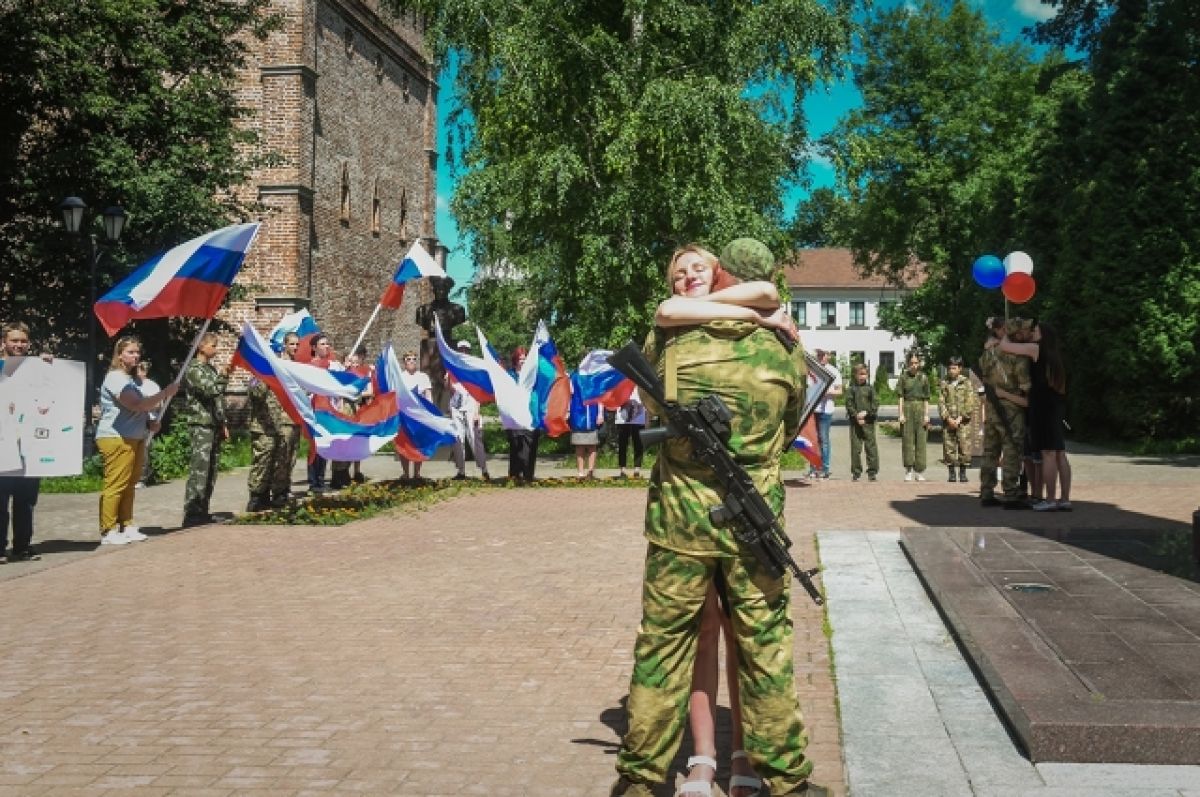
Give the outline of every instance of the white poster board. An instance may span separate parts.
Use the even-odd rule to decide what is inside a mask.
[[[38,357],[11,357],[0,361],[0,475],[38,477],[79,475],[82,471],[85,367],[81,362],[56,359],[49,363]]]

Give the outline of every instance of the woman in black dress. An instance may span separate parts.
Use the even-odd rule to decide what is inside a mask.
[[[1032,361],[1031,373],[1032,385],[1029,397],[1028,424],[1032,448],[1042,454],[1042,479],[1046,498],[1033,505],[1035,511],[1071,511],[1070,495],[1072,474],[1066,451],[1064,435],[1066,376],[1057,332],[1050,324],[1040,323],[1034,328],[1031,343],[1002,342],[1001,348],[1011,353],[1030,357]],[[1056,490],[1061,497],[1055,500]]]

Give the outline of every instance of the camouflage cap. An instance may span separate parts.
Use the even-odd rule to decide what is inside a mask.
[[[758,239],[748,238],[737,238],[726,245],[721,251],[720,260],[722,267],[739,279],[747,281],[761,280],[768,281],[772,279],[775,269],[775,259],[768,247]]]

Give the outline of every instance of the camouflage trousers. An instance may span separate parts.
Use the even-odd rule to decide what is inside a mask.
[[[953,429],[943,421],[942,429],[943,439],[943,461],[946,465],[967,467],[971,464],[973,431],[970,425],[965,423]]]
[[[220,440],[220,431],[212,427],[200,426],[189,426],[188,430],[191,448],[189,475],[185,490],[184,518],[203,517],[209,515],[209,504],[215,483],[219,462]]]
[[[251,452],[252,458],[248,479],[249,492],[253,496],[285,495],[290,492],[291,474],[294,464],[296,431],[295,427],[287,427],[277,434],[251,433]]]
[[[925,472],[927,461],[927,439],[928,433],[925,425],[926,401],[905,401],[902,432],[902,463],[904,468],[921,472]]]
[[[757,772],[777,795],[802,785],[812,770],[812,762],[803,754],[808,742],[797,697],[793,668],[793,632],[789,600],[790,579],[771,578],[753,558],[696,558],[650,544],[646,555],[643,588],[643,616],[638,632],[627,708],[628,728],[615,764],[619,773],[638,783],[663,783],[682,739],[687,715],[702,607],[717,567],[722,569],[728,589],[732,624],[740,664],[738,674],[745,747]]]
[[[1011,438],[1006,430],[1003,422],[997,414],[995,404],[989,403],[985,424],[980,478],[982,499],[994,497],[997,484],[996,467],[1002,463],[1002,491],[1007,498],[1015,498],[1020,495],[1019,480],[1023,456],[1022,445],[1025,429],[1025,411],[1020,407],[1001,400],[1000,404],[1009,420],[1012,431]]]
[[[879,472],[879,458],[876,434],[875,423],[869,423],[860,426],[852,417],[849,421],[850,425],[850,448],[851,472],[853,476],[858,477],[863,472],[862,461],[862,453],[864,448],[866,449],[867,475],[874,476]]]

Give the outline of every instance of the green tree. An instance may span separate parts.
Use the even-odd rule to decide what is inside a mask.
[[[532,339],[538,320],[525,296],[524,288],[519,280],[497,276],[477,277],[465,290],[470,315],[468,322],[459,328],[463,332],[462,337],[472,342],[472,348],[476,347],[476,326],[482,329],[495,350],[504,357],[517,347],[528,347]],[[551,330],[551,337],[557,342],[556,330]]]
[[[916,337],[920,348],[939,361],[949,354],[974,350],[983,338],[983,317],[1004,311],[1000,294],[975,287],[970,266],[979,254],[1016,249],[1015,211],[1030,175],[1029,156],[1039,129],[1054,107],[1038,89],[1041,69],[1026,46],[999,43],[998,34],[968,2],[925,0],[918,5],[876,9],[864,22],[854,79],[863,97],[862,107],[852,110],[821,143],[838,168],[837,196],[819,195],[819,214],[802,210],[801,219],[823,218],[832,231],[807,223],[815,240],[836,238],[853,249],[857,263],[866,274],[882,274],[899,285],[919,275],[916,264],[924,263],[924,282],[888,317],[889,329]]]
[[[1200,243],[1200,72],[1200,7],[1188,0],[1123,0],[1109,4],[1083,3],[1083,8],[1108,8],[1098,23],[1082,24],[1082,31],[1061,30],[1059,36],[1076,35],[1089,46],[1090,74],[1063,100],[1051,134],[1037,156],[1040,177],[1030,192],[1023,224],[1044,255],[1035,273],[1045,294],[1045,315],[1059,325],[1067,346],[1070,414],[1076,428],[1088,434],[1171,439],[1196,435],[1200,423]]]
[[[782,216],[781,189],[801,178],[806,139],[801,101],[810,83],[831,71],[848,41],[848,0],[836,0],[833,12],[816,0],[763,0],[753,3],[703,0],[615,1],[394,0],[399,7],[417,7],[431,15],[431,41],[439,58],[453,50],[459,57],[457,88],[462,104],[457,135],[462,176],[452,205],[459,224],[469,235],[476,263],[516,268],[531,317],[547,319],[564,356],[641,336],[649,326],[653,305],[665,295],[664,270],[673,248],[695,240],[717,249],[734,236],[751,235],[765,240],[781,255],[788,247]]]
[[[0,317],[27,319],[39,340],[49,341],[60,354],[79,356],[87,336],[89,273],[86,249],[60,231],[57,204],[66,195],[81,195],[97,213],[108,204],[122,204],[131,217],[119,249],[99,263],[98,293],[104,291],[127,273],[129,263],[139,262],[154,252],[245,215],[230,197],[230,190],[245,181],[253,154],[253,138],[237,125],[243,113],[234,92],[236,74],[244,62],[249,36],[265,36],[275,22],[265,14],[269,0],[92,0],[83,3],[64,0],[41,0],[27,3],[0,2],[0,188]]]

